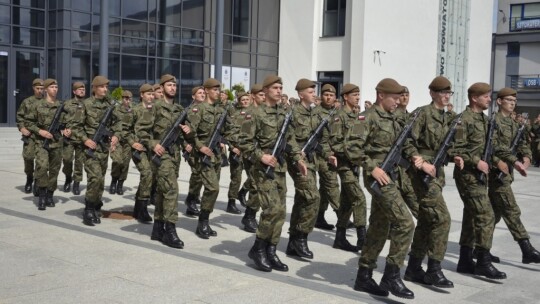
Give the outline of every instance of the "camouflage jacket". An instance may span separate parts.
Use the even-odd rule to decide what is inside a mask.
[[[495,117],[497,125],[493,140],[494,146],[502,148],[503,150],[510,149],[510,146],[519,129],[520,125],[511,118],[510,116],[506,117],[500,112],[498,112]],[[525,130],[516,150],[521,157],[526,157],[532,160],[529,138]],[[512,165],[518,160],[517,156],[510,153],[503,153],[503,157],[508,156],[503,160]],[[492,167],[496,167],[497,162],[502,159],[498,155],[494,155],[493,160]]]
[[[30,107],[30,112],[26,115],[27,121],[27,128],[36,136],[34,137],[39,141],[46,139],[39,135],[39,130],[48,130],[54,118],[55,114],[57,110],[61,105],[61,101],[56,100],[54,103],[49,103],[44,97],[43,99],[37,100],[34,106]],[[50,140],[49,147],[54,148],[60,147],[60,139],[62,138],[61,134],[53,134],[54,138]],[[64,114],[62,114],[59,122],[63,124],[64,118]]]
[[[431,162],[436,154],[448,131],[450,123],[451,123],[450,118],[443,109],[440,110],[436,108],[433,102],[429,104],[418,108],[414,112],[420,111],[416,120],[412,127],[411,136],[413,139],[414,152],[421,155],[425,161]]]
[[[344,106],[337,111],[333,117],[330,129],[330,138],[329,142],[332,150],[337,157],[341,159],[346,158],[349,162],[358,164],[359,160],[361,156],[360,151],[361,147],[360,142],[363,126],[364,114],[351,110],[348,107]]]
[[[31,96],[23,100],[17,111],[16,116],[16,121],[18,129],[27,128],[28,130],[28,122],[27,117],[30,112],[31,112],[31,108],[38,102],[44,98],[38,98],[34,96]]]

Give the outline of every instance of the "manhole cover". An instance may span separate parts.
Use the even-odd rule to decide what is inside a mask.
[[[114,219],[121,220],[130,220],[134,219],[133,216],[133,212],[131,211],[116,210],[112,210],[106,211],[108,210],[102,210],[103,219],[104,218]]]

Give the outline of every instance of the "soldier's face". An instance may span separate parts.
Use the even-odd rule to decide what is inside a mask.
[[[79,88],[73,91],[74,96],[76,96],[78,98],[84,98],[85,94],[85,89],[86,88],[83,87]]]
[[[344,94],[343,97],[347,106],[352,109],[358,105],[360,98],[360,93],[358,92],[352,92],[354,93]]]
[[[399,100],[400,106],[405,107],[408,105],[409,101],[409,93],[402,93],[400,96]]]
[[[148,92],[141,93],[141,101],[147,104],[152,103],[154,99],[154,92],[150,91]]]
[[[196,95],[192,95],[193,100],[195,100],[195,102],[199,103],[204,101],[206,97],[206,94],[204,90],[205,89],[199,88],[195,94]]]
[[[58,86],[56,84],[52,84],[48,86],[46,90],[47,96],[48,96],[53,99],[55,99],[57,95],[58,90]]]
[[[162,99],[163,97],[163,91],[161,87],[160,88],[154,91],[154,98],[157,99]]]
[[[125,106],[129,106],[130,102],[131,104],[132,98],[133,97],[124,96],[122,97],[123,105]]]
[[[258,105],[262,104],[265,100],[265,93],[262,91],[256,94],[252,94],[253,101]]]
[[[315,89],[313,88],[307,88],[299,92],[299,97],[305,102],[309,104],[315,103],[316,99]],[[286,99],[284,103],[288,101]]]
[[[221,101],[226,101],[228,98],[228,96],[226,92],[220,92],[220,97]]]
[[[271,101],[276,103],[280,101],[281,101],[282,91],[283,87],[282,84],[276,83],[275,83],[263,89],[265,90],[266,98]]]
[[[97,98],[102,98],[106,96],[108,91],[108,85],[106,84],[104,85],[94,86],[94,93]]]
[[[336,98],[336,97],[335,93],[328,91],[327,91],[322,94],[322,96],[321,101],[324,107],[331,107],[334,105]]]
[[[441,109],[448,105],[449,104],[450,96],[451,95],[447,94],[430,90],[430,95],[432,99],[437,107],[437,108]]]
[[[488,93],[478,96],[473,96],[472,98],[474,105],[475,103],[477,107],[482,110],[486,110],[488,109],[491,102],[491,92],[488,92]]]
[[[380,99],[380,104],[383,109],[387,112],[394,112],[398,105],[401,94],[397,94],[383,93],[379,92],[378,95]]]
[[[205,88],[205,93],[207,98],[215,102],[216,101],[220,99],[220,88],[218,87],[214,87],[212,88]]]
[[[163,87],[163,93],[167,98],[171,99],[175,97],[176,95],[177,88],[177,84],[174,82],[171,81],[164,83],[162,87]]]
[[[242,97],[239,101],[239,103],[240,107],[245,108],[249,106],[250,104],[250,97],[247,95],[243,96]]]
[[[499,106],[501,111],[502,111],[506,114],[512,113],[515,109],[517,102],[517,98],[512,96],[508,96],[506,97],[497,99],[497,103]]]
[[[41,86],[38,85],[33,87],[34,96],[39,97],[43,96],[43,92],[44,88],[45,87]]]

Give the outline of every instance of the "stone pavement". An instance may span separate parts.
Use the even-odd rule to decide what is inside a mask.
[[[86,180],[86,175],[82,185],[82,197],[60,191],[64,181],[63,173],[59,176],[56,207],[38,212],[36,205],[38,199],[22,191],[25,179],[18,132],[13,128],[0,128],[0,295],[0,303],[277,303],[396,303],[403,302],[426,303],[540,303],[540,265],[521,263],[521,251],[502,222],[496,228],[492,252],[503,260],[495,266],[508,274],[508,280],[496,281],[455,273],[459,250],[458,243],[461,225],[462,204],[451,176],[452,167],[445,168],[448,179],[444,194],[453,218],[447,255],[443,263],[446,276],[455,283],[455,289],[444,290],[406,282],[417,298],[413,301],[392,297],[380,299],[352,290],[357,270],[358,254],[332,249],[334,233],[316,229],[308,238],[315,257],[312,261],[294,259],[285,255],[288,221],[283,228],[282,239],[278,246],[278,254],[291,269],[286,273],[275,272],[265,273],[255,270],[247,254],[255,236],[240,229],[241,216],[225,213],[229,177],[228,168],[224,168],[216,210],[211,216],[211,225],[218,233],[218,237],[203,241],[194,234],[198,219],[186,217],[184,200],[188,184],[189,166],[183,161],[180,175],[179,218],[177,229],[180,237],[185,243],[185,249],[176,250],[149,239],[152,225],[139,223],[128,216],[123,219],[104,218],[99,226],[89,227],[82,224],[82,214]],[[522,218],[531,236],[531,243],[540,248],[540,223],[538,219],[540,191],[540,170],[533,168],[528,178],[518,177],[514,188],[523,213]],[[116,214],[121,211],[131,211],[139,173],[132,165],[123,196],[104,194],[105,209]],[[380,281],[388,244],[379,257],[379,267],[374,274],[375,281]],[[288,179],[287,211],[290,216],[294,193],[292,182]],[[330,210],[327,215],[328,222],[335,223],[336,217]],[[348,238],[356,241],[355,230],[348,230]],[[111,181],[107,174],[106,185]]]

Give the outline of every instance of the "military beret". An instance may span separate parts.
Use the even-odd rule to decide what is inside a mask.
[[[376,91],[379,92],[391,94],[401,94],[403,90],[403,87],[395,80],[391,78],[387,78],[383,79],[378,83],[376,87]]]
[[[157,83],[153,85],[153,90],[155,91],[161,88],[161,85],[158,83]]]
[[[263,89],[262,85],[260,84],[253,84],[250,90],[251,95],[252,94],[256,94],[262,91]]]
[[[237,97],[237,101],[239,102],[240,101],[242,97],[247,96],[248,96],[250,95],[246,92],[240,92]]]
[[[43,84],[44,88],[46,88],[51,85],[56,84],[57,86],[57,81],[54,79],[49,78],[45,80]]]
[[[268,75],[264,80],[262,85],[264,89],[265,88],[268,87],[276,83],[282,84],[282,80],[279,76],[275,75]]]
[[[204,88],[208,88],[221,87],[221,82],[214,78],[209,78],[204,81],[203,86]]]
[[[92,82],[92,86],[98,86],[105,85],[109,84],[109,80],[106,77],[102,76],[95,76]]]
[[[350,83],[348,83],[344,85],[342,90],[341,95],[342,96],[346,94],[357,92],[361,91],[360,90],[358,86]]]
[[[330,84],[326,84],[322,86],[321,93],[328,92],[336,93],[336,90],[334,86]]]
[[[428,88],[431,90],[436,91],[446,90],[451,89],[451,83],[446,77],[442,76],[438,76],[433,79]]]
[[[197,86],[193,87],[191,91],[192,95],[195,95],[199,89],[203,89],[204,91],[204,87],[202,86]]]
[[[408,87],[404,86],[402,86],[402,92],[400,93],[409,93],[409,91]]]
[[[37,78],[33,80],[32,85],[33,86],[43,86],[43,80],[39,78]]]
[[[506,87],[498,91],[497,96],[497,98],[503,98],[508,96],[512,96],[516,97],[517,95],[517,91],[511,88]]]
[[[139,93],[153,92],[154,90],[153,86],[149,84],[146,83],[142,85],[141,86],[139,89]]]
[[[131,92],[132,91],[126,90],[122,90],[122,97],[131,97],[133,96]]]
[[[160,81],[160,85],[162,85],[167,82],[172,82],[176,83],[176,80],[175,76],[169,74],[165,74],[161,76]]]
[[[310,80],[303,78],[299,80],[298,81],[295,88],[296,91],[301,91],[308,88],[314,88],[316,85],[316,83]]]
[[[468,95],[471,96],[478,96],[483,95],[490,92],[492,90],[489,84],[481,82],[476,82],[478,83],[475,83],[468,88]]]
[[[78,89],[81,88],[85,88],[85,84],[82,82],[74,82],[72,85],[72,89],[73,91]]]

